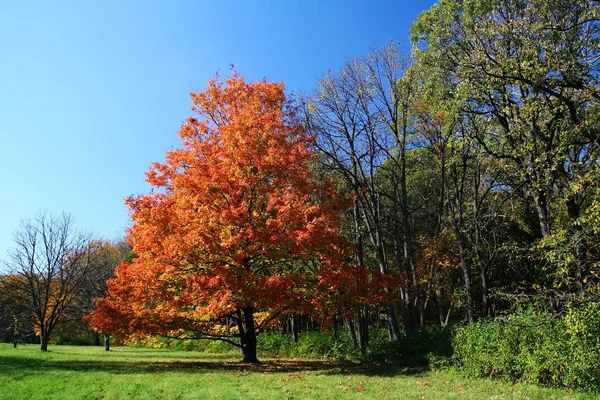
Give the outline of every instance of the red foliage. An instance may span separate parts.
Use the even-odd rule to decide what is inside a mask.
[[[239,315],[239,311],[248,308],[267,315],[256,323],[258,330],[271,318],[290,312],[320,313],[343,302],[356,303],[372,303],[381,301],[383,277],[361,266],[352,265],[348,243],[339,235],[339,215],[348,202],[339,197],[332,182],[318,182],[311,172],[311,165],[315,160],[312,137],[306,135],[290,100],[286,98],[283,84],[264,81],[249,83],[235,74],[224,82],[212,79],[203,93],[192,93],[193,110],[202,118],[189,117],[178,132],[184,146],[168,152],[164,163],[154,163],[147,174],[147,180],[154,189],[152,193],[126,199],[133,225],[128,232],[128,238],[138,257],[131,263],[124,262],[116,269],[116,278],[109,282],[110,295],[98,301],[98,310],[89,318],[93,328],[103,331],[117,333],[145,332],[160,333],[194,330],[217,335],[224,329],[223,318]]]

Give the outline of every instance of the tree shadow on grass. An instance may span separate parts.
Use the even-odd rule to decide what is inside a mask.
[[[27,357],[9,356],[1,356],[0,361],[0,375],[17,375],[54,371],[102,371],[117,374],[130,374],[167,372],[190,373],[216,373],[220,372],[247,373],[290,373],[315,372],[330,375],[340,374],[344,375],[355,374],[369,376],[381,376],[414,375],[423,373],[424,368],[406,368],[395,366],[367,363],[355,363],[339,361],[319,360],[291,360],[281,359],[264,361],[258,364],[250,364],[233,361],[209,361],[175,360],[171,361],[159,360],[152,361],[144,360],[117,360],[113,358],[104,360],[82,360],[75,357],[71,360],[57,359],[43,359]]]

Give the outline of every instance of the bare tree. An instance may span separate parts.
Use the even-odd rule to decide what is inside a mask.
[[[67,314],[77,294],[83,287],[82,283],[90,269],[92,254],[89,235],[73,231],[73,218],[68,213],[56,216],[46,212],[39,212],[35,218],[23,220],[14,237],[14,248],[9,251],[9,260],[5,263],[9,273],[0,279],[0,289],[11,296],[22,309],[24,315],[29,316],[34,322],[39,334],[42,351],[47,351],[48,341],[54,329]]]
[[[370,244],[378,267],[383,274],[392,273],[389,251],[390,244],[386,243],[383,204],[383,197],[392,197],[397,206],[401,237],[396,239],[399,273],[406,272],[408,276],[412,276],[413,260],[413,245],[412,230],[410,225],[405,174],[406,170],[406,150],[409,145],[410,125],[409,105],[413,92],[408,71],[411,60],[391,42],[387,47],[376,48],[367,56],[347,61],[338,73],[329,72],[319,82],[318,90],[306,103],[305,113],[307,127],[317,138],[317,145],[324,157],[324,164],[340,174],[355,196],[352,218],[354,223],[353,236],[360,255],[365,245]],[[390,194],[377,183],[377,176],[384,168],[386,162],[399,173],[400,177]],[[392,304],[387,304],[386,310],[391,340],[399,340],[400,331],[396,313]],[[403,290],[404,304],[411,304],[409,291]],[[405,315],[410,314],[407,310],[403,310]],[[409,317],[404,325],[408,325]]]

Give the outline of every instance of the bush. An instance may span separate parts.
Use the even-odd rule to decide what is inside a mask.
[[[448,360],[452,353],[451,340],[451,330],[433,326],[409,331],[399,343],[391,343],[388,338],[388,331],[384,329],[375,329],[370,332],[370,340],[366,354],[362,354],[353,348],[349,335],[345,332],[341,332],[337,341],[332,331],[319,331],[303,332],[299,334],[298,342],[294,343],[291,336],[278,331],[268,331],[261,334],[258,338],[257,349],[259,356],[346,360],[353,361],[371,361],[416,366],[426,366],[433,359],[437,366],[448,364]],[[237,348],[228,343],[220,341],[196,340],[180,340],[166,339],[154,336],[129,337],[128,344],[156,348],[170,348],[174,350],[192,351],[216,353],[224,353],[239,352]]]
[[[550,386],[578,387],[590,390],[600,390],[600,310],[596,304],[588,304],[580,307],[570,306],[563,316],[558,316],[532,308],[521,310],[512,316],[495,320],[484,320],[456,328],[453,340],[454,350],[453,360],[456,366],[469,376],[502,378],[514,381],[520,380]]]
[[[51,338],[50,343],[56,345],[69,345],[86,346],[94,344],[93,338],[86,336],[73,336],[60,334],[58,335],[53,335]]]
[[[449,328],[443,329],[438,326],[427,326],[423,328],[408,330],[398,343],[389,342],[388,332],[385,328],[374,331],[371,335],[371,340],[367,355],[369,360],[380,362],[391,363],[412,366],[425,366],[429,365],[431,359],[436,359],[438,365],[450,363],[441,359],[449,359],[452,354],[452,348],[451,344],[452,338],[451,330]]]
[[[353,349],[350,339],[345,335],[340,335],[340,339],[336,340],[332,332],[313,331],[300,333],[297,344],[293,342],[291,335],[287,335],[278,331],[264,332],[258,339],[258,353],[273,357],[291,357],[302,358],[333,359],[356,360],[359,358],[358,352]]]
[[[175,350],[204,352],[211,353],[225,353],[240,352],[237,348],[229,343],[217,340],[210,340],[186,339],[182,340],[176,339],[160,339],[160,345],[155,347],[168,348]]]
[[[291,335],[286,335],[278,331],[269,331],[263,333],[258,337],[257,350],[259,353],[274,357],[290,357],[292,353],[293,342]]]

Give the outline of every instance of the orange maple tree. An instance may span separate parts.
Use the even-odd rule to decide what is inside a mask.
[[[256,336],[280,315],[293,312],[326,313],[328,308],[340,306],[335,292],[352,299],[352,288],[362,288],[364,301],[379,301],[379,282],[366,267],[353,264],[348,244],[339,234],[340,214],[347,202],[338,195],[334,184],[315,179],[310,167],[315,162],[314,139],[306,134],[297,116],[293,101],[286,97],[283,84],[264,81],[248,83],[240,75],[234,74],[224,81],[217,78],[210,80],[205,91],[192,93],[192,108],[200,117],[189,117],[179,130],[182,147],[168,152],[164,163],[154,163],[147,173],[147,180],[153,188],[152,193],[126,199],[133,225],[128,232],[128,239],[138,257],[117,267],[115,279],[109,282],[109,295],[97,302],[98,310],[89,317],[93,327],[104,332],[123,333],[145,332],[164,335],[224,340],[241,348],[245,362],[256,362]]]

